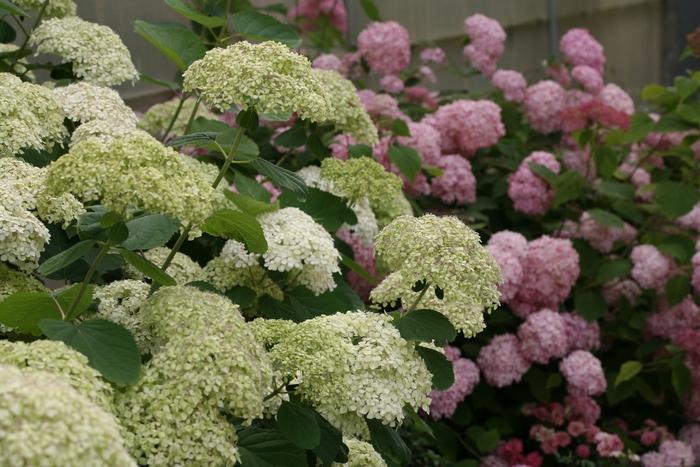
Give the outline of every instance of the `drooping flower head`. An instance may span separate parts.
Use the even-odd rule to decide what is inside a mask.
[[[470,158],[479,149],[495,145],[505,134],[505,128],[501,119],[501,110],[499,106],[489,100],[481,100],[475,101],[462,99],[440,107],[436,112],[424,120],[436,128],[441,133],[441,142],[443,153],[459,153]]]
[[[497,264],[480,242],[479,235],[455,217],[439,217],[428,214],[417,218],[406,216],[399,217],[381,231],[375,239],[375,248],[378,259],[392,273],[371,292],[372,301],[381,304],[393,304],[400,301],[406,308],[421,296],[420,306],[434,309],[446,315],[457,329],[469,338],[484,329],[483,311],[489,311],[498,305],[500,274]],[[428,290],[424,293],[413,291],[416,283],[425,283]]]
[[[605,63],[605,57],[602,45],[584,28],[575,28],[569,30],[560,38],[560,50],[568,63],[575,67],[578,66],[588,66],[592,68],[602,75]]]
[[[370,69],[375,72],[384,75],[397,74],[407,67],[410,62],[410,39],[407,30],[394,20],[386,22],[374,22],[370,24],[359,34],[357,39],[358,49],[363,58],[367,61]]]
[[[55,54],[72,63],[72,70],[75,75],[93,84],[104,86],[112,86],[139,79],[139,75],[132,62],[130,53],[118,35],[109,27],[86,21],[76,17],[68,17],[45,20],[32,33],[29,43],[37,48],[37,53]]]
[[[60,142],[67,133],[63,123],[64,115],[49,89],[29,83],[23,82],[17,77],[8,73],[0,73],[0,158],[17,155],[26,149],[44,150],[49,148],[55,143]]]
[[[243,40],[225,48],[216,48],[208,51],[203,58],[192,63],[183,76],[183,91],[198,93],[207,105],[214,109],[225,111],[234,106],[253,107],[260,113],[283,114],[298,113],[300,117],[311,121],[322,122],[333,120],[333,104],[323,85],[314,73],[309,60],[280,43],[271,41],[255,44]]]
[[[466,18],[464,22],[464,28],[470,40],[469,44],[464,48],[463,53],[473,66],[486,76],[489,77],[496,71],[496,63],[504,51],[504,44],[506,37],[506,33],[498,21],[492,19],[480,14],[476,14]]]
[[[543,215],[550,207],[555,195],[554,191],[548,183],[531,169],[530,164],[534,164],[544,166],[552,172],[558,174],[560,170],[560,164],[552,154],[541,151],[535,151],[523,160],[517,170],[509,176],[508,180],[509,184],[508,190],[508,194],[513,202],[515,210],[530,215]]]

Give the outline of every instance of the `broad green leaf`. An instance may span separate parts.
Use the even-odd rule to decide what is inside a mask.
[[[276,145],[281,146],[288,148],[297,148],[303,146],[306,142],[306,133],[305,129],[301,126],[293,126],[293,127],[285,131],[276,137],[274,141]]]
[[[214,16],[210,16],[193,9],[182,0],[165,0],[165,3],[181,15],[195,22],[203,25],[208,28],[214,28],[224,26],[226,23],[226,18]]]
[[[281,22],[271,16],[263,14],[251,9],[237,13],[232,16],[233,32],[242,36],[247,39],[261,42],[270,40],[279,42],[284,44],[291,48],[295,48],[301,45],[301,39],[292,27]]]
[[[398,145],[392,145],[389,149],[389,157],[392,163],[398,168],[401,173],[407,177],[410,181],[414,181],[421,168],[421,158],[419,153],[414,149],[406,146]]]
[[[37,271],[40,274],[47,276],[60,270],[70,265],[84,256],[96,244],[96,240],[85,240],[75,244],[75,245],[52,257],[41,264]]]
[[[599,224],[605,226],[619,229],[624,227],[624,221],[619,217],[611,212],[596,208],[588,211],[588,214]]]
[[[399,434],[394,428],[384,425],[381,421],[374,419],[366,419],[369,428],[372,444],[377,452],[391,465],[407,465],[411,457],[411,452]]]
[[[230,209],[220,209],[207,218],[201,229],[211,235],[226,238],[233,238],[244,243],[249,251],[256,253],[263,253],[267,251],[268,246],[261,226],[255,217],[241,211],[237,211]]]
[[[636,361],[627,361],[621,365],[618,373],[615,380],[615,386],[617,386],[623,382],[630,380],[633,378],[642,370],[643,366],[640,362]]]
[[[241,458],[241,466],[250,467],[307,466],[306,455],[304,450],[296,446],[286,438],[278,429],[262,428],[252,425],[238,431],[238,440],[237,445]]]
[[[259,117],[257,112],[254,107],[247,107],[247,108],[240,110],[236,117],[236,122],[239,127],[247,131],[254,131],[258,128],[259,124]]]
[[[681,99],[685,100],[696,92],[700,88],[700,84],[699,82],[691,78],[681,76],[677,76],[674,81],[674,85]]]
[[[691,374],[689,370],[682,360],[677,360],[672,367],[671,378],[672,385],[679,399],[683,399],[687,394],[692,384]]]
[[[118,251],[125,260],[139,271],[157,283],[166,286],[172,286],[176,285],[176,281],[158,266],[147,259],[131,251],[120,248]]]
[[[602,264],[597,271],[596,278],[597,282],[602,284],[611,280],[628,275],[631,269],[631,263],[627,260],[613,260]]]
[[[644,87],[641,94],[642,99],[647,100],[655,100],[661,97],[665,94],[669,92],[666,88],[660,85],[656,84],[649,84]]]
[[[356,144],[348,146],[348,154],[349,158],[362,157],[366,156],[368,157],[372,157],[373,153],[372,147],[368,145],[362,144]]]
[[[161,214],[151,214],[135,218],[127,222],[126,226],[128,230],[128,237],[125,241],[121,243],[121,246],[129,250],[148,250],[165,244],[178,230],[180,226],[180,222],[169,216]]]
[[[23,17],[29,16],[28,13],[23,10],[17,6],[12,2],[8,0],[0,0],[0,10],[6,11],[8,13],[17,16],[25,16]]]
[[[193,145],[199,147],[205,147],[209,148],[214,141],[216,140],[217,132],[197,132],[173,138],[167,142],[167,146],[177,148],[188,145]]]
[[[234,155],[233,159],[237,161],[251,161],[259,157],[259,148],[255,142],[244,134],[241,137]],[[216,142],[225,150],[227,154],[231,151],[234,143],[237,138],[239,131],[244,131],[239,128],[230,128],[219,133],[216,138]],[[218,149],[218,147],[216,148],[212,147],[212,149]]]
[[[680,182],[672,182],[661,182],[656,184],[654,198],[662,213],[672,220],[690,212],[695,205],[700,199],[700,195],[694,186]]]
[[[278,210],[280,206],[278,201],[272,204],[261,201],[257,199],[234,192],[227,188],[224,188],[224,196],[234,203],[239,209],[245,213],[255,217],[261,214]]]
[[[547,167],[543,165],[532,162],[531,161],[528,165],[531,171],[552,185],[554,183],[558,175]]]
[[[555,192],[555,196],[553,204],[554,207],[558,207],[570,201],[578,198],[581,194],[586,183],[586,181],[580,173],[573,171],[568,171],[557,177],[553,185]]]
[[[578,291],[574,297],[574,305],[575,309],[582,317],[588,321],[594,321],[602,317],[607,309],[607,305],[603,297],[599,291],[595,290],[589,290],[585,291]]]
[[[629,200],[634,198],[635,190],[633,186],[627,183],[623,183],[610,180],[605,180],[595,187],[598,192],[608,197],[623,200]]]
[[[17,38],[17,34],[15,30],[12,25],[11,25],[6,21],[0,17],[0,43],[4,44],[11,43]]]
[[[346,463],[348,460],[348,448],[343,442],[342,433],[326,420],[326,419],[316,412],[317,423],[320,429],[320,443],[313,451],[320,460],[324,462],[324,465],[328,465],[334,462],[341,463]]]
[[[62,316],[57,303],[48,293],[38,292],[21,292],[10,295],[0,302],[0,323],[10,328],[13,328],[23,333],[27,333],[37,336],[41,335],[41,331],[39,327],[39,322],[44,319],[61,319]]]
[[[146,82],[162,87],[175,91],[179,91],[181,89],[181,85],[175,82],[168,81],[159,79],[149,75],[140,72],[140,80]]]
[[[691,290],[691,285],[689,277],[685,275],[677,275],[667,281],[665,289],[669,306],[673,306],[681,302],[685,298],[687,297]]]
[[[305,406],[292,402],[283,401],[277,413],[277,427],[282,434],[296,445],[304,449],[313,449],[318,446],[321,439],[320,428],[318,424],[315,411]]]
[[[615,172],[619,164],[619,152],[607,146],[596,147],[592,152],[592,155],[598,175],[605,179],[610,178]]]
[[[500,436],[498,430],[494,429],[488,429],[490,430],[485,430],[477,435],[474,440],[475,443],[480,452],[484,453],[488,453],[494,450],[500,441]]]
[[[669,132],[686,131],[697,130],[697,124],[690,122],[683,116],[675,112],[662,115],[661,119],[655,124],[654,131],[664,133]]]
[[[203,57],[206,53],[206,49],[200,38],[197,35],[184,25],[176,23],[151,23],[137,19],[134,23],[135,32],[154,46],[178,67],[180,71],[185,71],[191,63]]]
[[[363,309],[364,305],[362,301],[349,285],[340,276],[336,276],[335,279],[337,285],[333,290],[317,295],[304,287],[297,287],[286,293],[286,302],[294,311],[295,316],[307,319],[322,315],[353,310]]]
[[[700,125],[700,108],[695,104],[680,104],[676,110],[677,114],[687,121],[692,123],[696,125]]]
[[[250,165],[261,174],[278,186],[288,189],[303,197],[306,196],[308,192],[308,188],[302,179],[295,173],[274,164],[262,158],[258,158],[251,162]]]
[[[628,144],[640,141],[642,140],[654,129],[655,123],[646,113],[636,113],[631,117],[630,126],[626,133],[622,136],[621,144]],[[661,88],[665,91],[665,88]]]
[[[54,319],[45,319],[40,322],[39,326],[46,336],[53,340],[61,341],[83,354],[88,358],[90,366],[96,369],[108,380],[120,386],[132,385],[138,380],[141,362],[140,353],[131,332],[119,325],[110,321],[98,319],[85,321],[75,324]]]
[[[80,292],[82,285],[81,283],[76,283],[66,289],[59,292],[54,297],[59,304],[64,313],[67,313]],[[66,317],[67,320],[73,319],[78,316],[91,305],[93,298],[93,294],[95,287],[93,284],[88,284],[79,301],[69,316]]]
[[[355,213],[347,206],[347,202],[341,198],[332,194],[316,188],[308,188],[308,193],[303,201],[289,191],[285,191],[279,198],[279,202],[282,207],[295,207],[300,209],[308,214],[317,222],[330,232],[334,232],[340,228],[343,224],[354,225],[358,222]]]
[[[360,0],[361,7],[369,19],[373,21],[381,21],[381,17],[378,9],[376,3],[372,0]]]
[[[255,302],[257,295],[255,291],[249,288],[241,286],[236,286],[226,291],[225,294],[232,302],[238,305],[242,308],[246,308],[252,306]]]
[[[271,199],[271,194],[259,183],[255,180],[242,174],[240,171],[234,171],[234,184],[238,192],[239,193],[265,203],[269,203]]]
[[[432,379],[433,385],[436,389],[443,390],[448,389],[454,382],[454,374],[452,364],[441,352],[428,348],[417,345],[416,350],[424,361],[428,369],[433,376]]]
[[[378,283],[377,279],[358,263],[351,258],[341,252],[341,263],[364,279],[366,281],[372,285],[376,285]]]
[[[393,322],[394,326],[398,329],[402,337],[407,340],[414,340],[430,342],[434,340],[437,345],[444,345],[452,341],[456,338],[457,332],[449,320],[442,314],[436,311],[427,309],[418,309],[410,312],[399,318]]]
[[[408,126],[404,121],[400,119],[395,119],[392,124],[392,133],[396,136],[402,136],[406,137],[411,136],[410,130]]]

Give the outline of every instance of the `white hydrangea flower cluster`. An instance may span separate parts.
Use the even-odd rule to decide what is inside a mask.
[[[340,272],[339,262],[340,256],[334,245],[333,238],[322,226],[315,222],[311,216],[296,208],[289,207],[261,215],[258,219],[262,227],[269,249],[262,255],[265,267],[270,270],[290,272],[295,282],[306,287],[317,295],[335,288],[336,284],[333,278],[333,274]]]
[[[332,98],[333,110],[333,123],[340,132],[352,136],[356,142],[372,146],[378,143],[378,131],[357,95],[357,90],[352,82],[344,78],[337,72],[333,70],[313,69],[313,72],[322,83]]]
[[[257,297],[268,295],[274,299],[282,301],[284,298],[284,294],[282,290],[269,276],[267,271],[261,266],[257,264],[249,266],[237,267],[235,263],[224,257],[222,252],[222,256],[215,257],[204,267],[205,280],[211,284],[219,291],[223,293],[232,288],[241,286],[246,287],[254,291]]]
[[[25,149],[43,150],[48,148],[55,143],[61,142],[67,131],[63,124],[64,116],[59,105],[54,99],[50,90],[44,87],[22,81],[17,77],[8,73],[0,73],[0,158],[14,156],[20,153]]]
[[[208,51],[204,57],[190,65],[183,75],[183,91],[198,93],[211,108],[225,111],[234,106],[253,107],[260,113],[283,114],[297,113],[301,118],[317,122],[332,121],[335,108],[331,98],[323,84],[314,73],[309,60],[280,43],[270,41],[254,44],[244,41],[240,41],[226,48],[216,48]]]
[[[109,27],[86,21],[74,16],[72,17],[50,19],[43,22],[32,32],[29,44],[36,47],[38,53],[55,54],[73,63],[73,73],[88,82],[103,86],[112,86],[121,84],[127,81],[133,82],[138,79],[139,75],[131,60],[130,52],[116,33]]]
[[[8,296],[18,292],[43,292],[47,291],[46,287],[37,279],[33,277],[14,270],[5,265],[0,263],[0,301],[1,301]]]
[[[57,17],[57,18],[76,15],[77,8],[74,0],[49,0],[46,2],[46,0],[13,0],[14,3],[21,8],[34,10],[36,11],[40,11],[45,3],[46,5],[44,12],[44,17],[50,18]]]
[[[404,406],[409,405],[415,409],[428,410],[432,377],[412,343],[405,341],[393,325],[389,316],[365,311],[357,311],[317,317],[297,324],[287,321],[257,319],[250,324],[259,340],[264,343],[278,371],[298,384],[296,391],[306,401],[315,407],[332,422],[345,418],[359,420],[363,417],[379,420],[388,425],[398,425],[404,418]]]
[[[353,437],[344,437],[343,441],[349,449],[348,456],[348,461],[345,463],[333,463],[332,467],[387,467],[386,463],[379,453],[375,451],[372,444]]]
[[[257,343],[236,306],[224,297],[183,286],[161,288],[140,308],[141,322],[150,337],[150,349],[153,354],[139,382],[116,396],[117,412],[127,432],[127,440],[132,453],[140,463],[155,466],[178,465],[233,465],[239,460],[235,428],[226,418],[225,412],[250,421],[263,415],[265,395],[271,391],[272,367],[263,347]]]
[[[177,252],[166,272],[180,285],[184,285],[191,282],[200,281],[205,279],[203,268],[188,256],[183,253]],[[144,256],[155,265],[160,266],[164,263],[171,251],[168,247],[157,247],[145,252]],[[125,269],[125,275],[132,279],[141,280],[145,279],[145,275],[132,266],[128,264]]]
[[[108,411],[112,410],[112,387],[104,381],[96,370],[89,366],[87,357],[59,341],[39,340],[29,343],[1,340],[0,345],[0,365],[12,365],[17,367],[50,373],[61,379],[93,403]]]
[[[118,424],[112,415],[74,389],[61,378],[45,372],[0,365],[0,434],[0,464],[11,466],[42,466],[47,465],[62,466],[101,465],[119,467],[136,467],[136,462],[128,455]]]
[[[14,66],[13,73],[20,75],[24,75],[28,80],[33,82],[36,81],[36,77],[32,71],[27,71],[26,65],[29,64],[25,58],[20,58]],[[11,43],[0,43],[0,53],[14,52],[19,50],[19,46],[15,44]]]
[[[143,281],[125,279],[111,283],[95,289],[94,296],[97,301],[97,315],[120,325],[131,331],[138,347],[142,353],[146,353],[148,349],[148,335],[142,326],[139,311],[142,304],[147,300],[151,286]]]
[[[496,308],[499,303],[498,285],[501,279],[499,267],[489,253],[481,244],[479,235],[455,217],[440,217],[429,214],[417,218],[405,216],[399,217],[380,232],[375,240],[375,249],[378,259],[391,272],[370,294],[372,301],[381,304],[394,304],[399,301],[407,309],[420,297],[420,308],[431,308],[444,314],[458,330],[462,331],[466,337],[471,337],[485,328],[483,312]],[[428,284],[428,292],[413,292],[414,284],[424,281]],[[440,291],[445,295],[438,298]]]
[[[74,146],[81,142],[92,139],[104,145],[108,145],[115,140],[139,135],[140,131],[138,128],[127,125],[116,125],[108,120],[98,119],[83,123],[74,130],[71,136],[70,147]]]
[[[13,264],[25,271],[30,271],[36,267],[45,245],[49,241],[50,235],[48,229],[29,211],[16,207],[22,200],[16,199],[7,207],[0,205],[0,260]],[[5,202],[8,197],[6,193],[1,197]]]
[[[83,141],[73,146],[68,153],[49,166],[46,179],[47,190],[51,194],[60,194],[68,192],[85,202],[99,201],[109,210],[117,212],[127,218],[137,210],[167,214],[185,223],[190,222],[197,227],[214,211],[219,198],[224,195],[214,190],[202,171],[192,170],[193,166],[203,164],[164,146],[145,132],[140,131],[128,137],[116,139],[106,146],[95,140]]]
[[[149,108],[141,118],[138,123],[138,127],[156,137],[162,137],[170,124],[177,111],[179,105],[180,99],[176,97],[166,102],[156,104]],[[169,136],[173,137],[184,135],[188,122],[196,104],[195,99],[189,98],[184,101],[179,113],[172,126]],[[197,118],[201,117],[213,120],[217,120],[218,116],[204,106],[200,105],[197,111]]]

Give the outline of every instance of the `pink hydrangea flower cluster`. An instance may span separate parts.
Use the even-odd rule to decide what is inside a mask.
[[[387,120],[392,121],[396,119],[400,119],[409,122],[410,120],[399,108],[397,100],[389,94],[379,94],[371,90],[364,90],[358,91],[357,95],[366,111],[372,118],[376,122],[381,122]]]
[[[568,351],[571,352],[578,350],[592,351],[600,348],[600,328],[596,321],[589,322],[584,319],[575,313],[561,313],[560,315],[564,322],[565,326],[565,330],[568,346]]]
[[[517,71],[509,70],[498,70],[491,76],[491,82],[493,86],[500,90],[507,101],[519,103],[524,100],[527,88],[527,83],[523,75]]]
[[[581,216],[576,230],[570,238],[581,238],[585,240],[595,249],[603,253],[607,253],[611,251],[615,243],[619,241],[625,244],[629,244],[634,241],[637,232],[635,228],[626,222],[622,228],[616,227],[611,227],[598,223],[588,212],[584,212]]]
[[[345,65],[339,57],[333,54],[321,54],[313,60],[312,65],[314,68],[328,70],[332,70],[337,72],[342,75],[347,75],[347,69]]]
[[[522,279],[523,273],[521,262],[526,254],[528,242],[522,234],[516,232],[506,231],[502,231],[494,234],[489,240],[486,247],[494,258],[501,269],[502,281],[499,287],[499,291],[504,302],[508,302],[514,299]]]
[[[357,42],[359,51],[371,70],[382,75],[396,74],[406,68],[410,62],[410,42],[409,35],[406,29],[394,20],[386,22],[374,22],[370,24],[358,35]]]
[[[700,326],[700,310],[690,295],[675,306],[670,307],[662,300],[658,311],[647,318],[646,326],[651,335],[665,338],[670,340],[674,340],[677,334],[686,329],[692,329]]]
[[[602,75],[606,59],[602,45],[585,29],[581,28],[576,28],[568,31],[560,40],[560,49],[566,61],[574,67],[583,65],[588,66],[596,70]]]
[[[527,372],[530,367],[530,362],[524,358],[520,350],[518,339],[515,335],[507,333],[499,335],[493,337],[489,344],[481,348],[477,361],[479,367],[483,373],[486,381],[489,385],[497,387],[503,387],[520,381],[523,375]]]
[[[446,55],[443,49],[439,47],[432,47],[423,49],[420,54],[420,58],[421,62],[426,63],[434,63],[439,65],[444,64],[446,59]]]
[[[458,100],[449,104],[442,106],[433,114],[426,117],[423,121],[435,127],[441,133],[441,145],[443,153],[459,153],[467,157],[471,156],[479,149],[489,147],[496,144],[505,134],[505,128],[501,119],[501,110],[499,106],[489,100]]]
[[[641,463],[643,467],[686,467],[695,465],[695,456],[692,447],[682,441],[676,440],[668,440],[661,443],[658,452],[650,452],[641,456]]]
[[[692,210],[686,214],[678,218],[676,221],[679,225],[685,228],[695,230],[696,232],[700,232],[700,202],[694,206]]]
[[[437,166],[441,155],[441,148],[440,144],[441,138],[440,133],[432,126],[425,123],[413,122],[409,122],[408,125],[410,136],[406,136],[397,138],[398,143],[412,148],[419,152],[423,163],[432,166]]]
[[[428,65],[423,65],[419,67],[418,73],[422,81],[433,84],[437,82],[437,78],[434,72]]]
[[[404,87],[404,82],[396,75],[386,75],[380,79],[380,84],[381,88],[388,93],[397,94],[403,91]]]
[[[469,161],[458,155],[445,155],[436,161],[435,166],[443,170],[442,175],[433,178],[430,182],[430,190],[432,194],[446,204],[464,204],[473,203],[476,199],[476,179],[473,174],[471,165]]]
[[[545,80],[537,83],[527,88],[523,103],[526,118],[531,127],[537,131],[546,134],[555,132],[559,130],[561,124],[560,120],[561,114],[565,110],[566,93],[562,87],[556,82],[549,80]]]
[[[603,89],[604,83],[603,79],[599,71],[587,65],[580,65],[572,68],[571,75],[573,80],[580,84],[584,90],[594,95],[598,93]]]
[[[407,101],[419,104],[431,111],[437,109],[438,105],[437,97],[437,93],[423,86],[408,86],[404,90],[404,97]]]
[[[624,448],[624,444],[618,435],[602,432],[595,435],[596,449],[598,453],[601,457],[620,457]]]
[[[621,88],[617,85],[609,82],[600,92],[597,97],[598,100],[609,107],[623,113],[631,116],[635,111],[635,107],[634,102],[630,96]]]
[[[322,16],[327,17],[331,24],[343,34],[347,33],[347,13],[344,0],[300,0],[289,11],[288,15],[290,19],[299,19],[303,30],[308,31],[313,31],[318,23],[317,20]]]
[[[464,24],[465,31],[469,37],[470,43],[464,48],[463,53],[473,66],[486,76],[489,77],[496,71],[496,63],[504,51],[504,44],[506,37],[506,33],[498,21],[492,19],[480,14],[476,14],[466,18]]]
[[[513,438],[500,444],[497,448],[496,451],[497,456],[505,461],[507,466],[518,466],[539,467],[543,464],[544,460],[538,452],[532,452],[526,455],[524,451],[523,441],[517,438]]]
[[[642,292],[641,288],[637,284],[637,283],[630,279],[614,279],[604,284],[601,292],[607,304],[612,305],[617,304],[622,297],[626,298],[630,304],[635,304],[637,299]]]
[[[459,349],[448,345],[445,349],[445,355],[450,362],[452,362],[454,375],[454,384],[445,390],[433,390],[431,394],[430,416],[434,419],[447,418],[452,416],[460,403],[472,392],[480,380],[479,369],[475,363],[469,359],[461,357]]]
[[[672,271],[673,264],[671,260],[662,254],[655,246],[648,244],[642,244],[634,247],[630,255],[633,266],[631,273],[632,278],[643,288],[659,290],[663,289],[669,276]]]
[[[696,292],[700,292],[700,252],[696,252],[692,258],[692,262],[693,270],[691,282],[693,288]]]
[[[525,322],[521,323],[518,329],[517,335],[520,341],[520,349],[524,357],[533,362],[545,364],[551,360],[560,358],[567,354],[569,346],[566,331],[566,325],[562,317],[557,313],[548,309],[544,309],[528,315]]]
[[[568,170],[575,171],[579,173],[590,180],[594,180],[596,177],[596,169],[594,161],[591,158],[590,149],[587,148],[583,149],[576,147],[565,149],[562,156],[562,161],[564,165]]]
[[[565,400],[567,407],[573,417],[587,423],[594,423],[601,417],[601,409],[598,403],[588,395],[581,393],[568,393]]]
[[[560,362],[559,367],[570,388],[570,392],[577,391],[587,395],[598,395],[604,392],[607,388],[607,384],[601,363],[599,359],[589,352],[584,350],[578,350],[571,353]]]
[[[530,215],[543,215],[549,208],[554,198],[555,193],[549,184],[543,179],[531,170],[530,164],[536,164],[544,166],[554,173],[558,174],[560,170],[560,164],[552,154],[541,151],[535,151],[523,160],[517,170],[509,176],[508,180],[509,184],[508,190],[508,194],[513,202],[515,210]]]
[[[685,443],[690,446],[696,459],[700,459],[700,424],[689,424],[682,427],[679,433],[679,439]]]

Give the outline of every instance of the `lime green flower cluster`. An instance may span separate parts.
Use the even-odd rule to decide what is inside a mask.
[[[206,281],[210,283],[219,291],[223,293],[232,288],[237,287],[246,287],[254,291],[257,297],[268,295],[273,298],[280,301],[284,299],[284,294],[282,290],[269,276],[266,270],[261,266],[257,264],[248,266],[237,266],[233,263],[229,262],[223,254],[212,259],[204,268],[205,277]]]
[[[43,22],[32,32],[29,44],[36,47],[38,53],[42,53],[58,55],[73,64],[72,70],[75,75],[93,84],[105,86],[113,86],[129,81],[134,81],[138,79],[139,75],[131,60],[130,52],[117,34],[109,27],[86,21],[73,15],[72,17],[50,19]]]
[[[47,171],[46,183],[49,194],[71,193],[84,202],[101,202],[107,209],[128,217],[136,210],[167,214],[185,223],[200,225],[214,210],[221,194],[214,190],[201,171],[191,169],[196,164],[203,164],[164,146],[144,131],[127,137],[116,139],[106,146],[95,140],[82,141],[51,165]]]
[[[379,420],[386,424],[395,425],[404,420],[404,408],[407,404],[415,409],[428,409],[431,386],[431,375],[412,344],[404,340],[392,324],[390,316],[364,311],[357,311],[317,317],[297,324],[286,321],[257,319],[250,324],[258,339],[269,349],[269,355],[280,374],[298,384],[296,391],[304,400],[315,407],[334,424],[340,419],[361,421],[363,417]],[[344,433],[354,431],[344,425]]]
[[[13,0],[13,3],[22,8],[36,11],[40,11],[46,2],[46,6],[44,12],[44,16],[50,18],[54,17],[59,18],[69,16],[74,16],[76,13],[76,5],[74,0],[48,0],[48,3],[44,0]]]
[[[120,432],[120,428],[113,416],[72,387],[63,378],[46,372],[0,364],[0,412],[0,422],[0,464],[11,466],[40,466],[44,465],[65,466],[99,465],[119,467],[136,467],[136,463],[129,455]]]
[[[26,65],[28,65],[26,58],[20,58],[14,66],[14,72],[20,75],[23,75],[27,80],[35,82],[36,78],[35,74],[31,70],[28,71]],[[15,44],[11,43],[0,43],[0,53],[10,52],[14,52],[18,50],[19,46]]]
[[[348,462],[344,463],[334,463],[332,467],[387,467],[386,463],[379,453],[376,452],[370,443],[351,437],[344,437],[343,441],[349,449],[348,456]]]
[[[466,337],[471,337],[485,328],[483,312],[496,308],[499,302],[500,269],[486,249],[481,245],[479,235],[455,217],[440,217],[428,214],[418,218],[406,216],[399,217],[381,231],[375,239],[375,249],[378,259],[391,273],[371,293],[371,299],[378,304],[393,304],[399,301],[406,309],[420,300],[419,308],[432,308],[444,314],[458,330],[462,331]],[[428,288],[419,292],[414,292],[413,287],[424,280]]]
[[[67,132],[63,124],[64,116],[60,107],[53,97],[51,91],[44,87],[22,81],[17,77],[8,73],[0,73],[0,158],[14,156],[19,154],[26,149],[44,150],[61,141]]]
[[[127,279],[113,282],[95,290],[94,296],[97,301],[97,309],[96,314],[101,318],[107,319],[124,327],[132,333],[138,347],[142,353],[147,353],[149,337],[141,323],[141,318],[139,311],[142,304],[147,300],[151,285],[141,281]]]
[[[45,292],[47,289],[39,280],[35,278],[9,268],[5,265],[0,263],[0,301],[1,301],[8,296],[18,292]]]
[[[205,280],[205,275],[202,267],[185,254],[177,252],[173,258],[167,272],[179,285],[184,285],[191,282]],[[145,252],[144,256],[150,261],[158,266],[162,265],[170,253],[170,249],[166,247],[157,247]],[[125,274],[132,279],[142,280],[146,277],[135,268],[130,265],[126,267]]]
[[[332,70],[314,69],[313,72],[324,85],[331,98],[334,109],[333,116],[333,122],[338,130],[353,137],[356,142],[369,145],[375,145],[378,141],[378,130],[365,110],[357,95],[357,90],[352,82],[344,78],[338,73]]]
[[[140,463],[154,466],[177,465],[233,465],[239,460],[235,428],[227,419],[225,413],[247,420],[262,417],[264,410],[264,396],[271,391],[272,367],[263,347],[255,340],[239,311],[238,307],[222,296],[201,291],[191,286],[162,287],[142,305],[139,312],[143,328],[149,337],[149,346],[153,357],[147,365],[140,381],[116,396],[116,410],[127,432],[127,440],[132,453]]]
[[[225,111],[234,106],[253,107],[260,113],[283,114],[298,113],[301,118],[316,122],[332,121],[334,108],[331,99],[323,84],[313,72],[309,60],[280,43],[269,41],[257,44],[241,41],[226,48],[216,48],[207,52],[205,57],[193,63],[183,75],[184,80],[183,87],[184,91],[198,93],[211,108]]]
[[[162,137],[170,124],[177,111],[180,100],[179,98],[174,98],[166,102],[156,104],[149,108],[141,118],[138,123],[138,127],[156,137]],[[186,128],[190,117],[195,107],[195,100],[190,98],[185,100],[179,113],[172,126],[169,136],[180,136],[185,134]],[[197,117],[200,117],[215,120],[219,117],[204,106],[200,105],[197,111]]]

